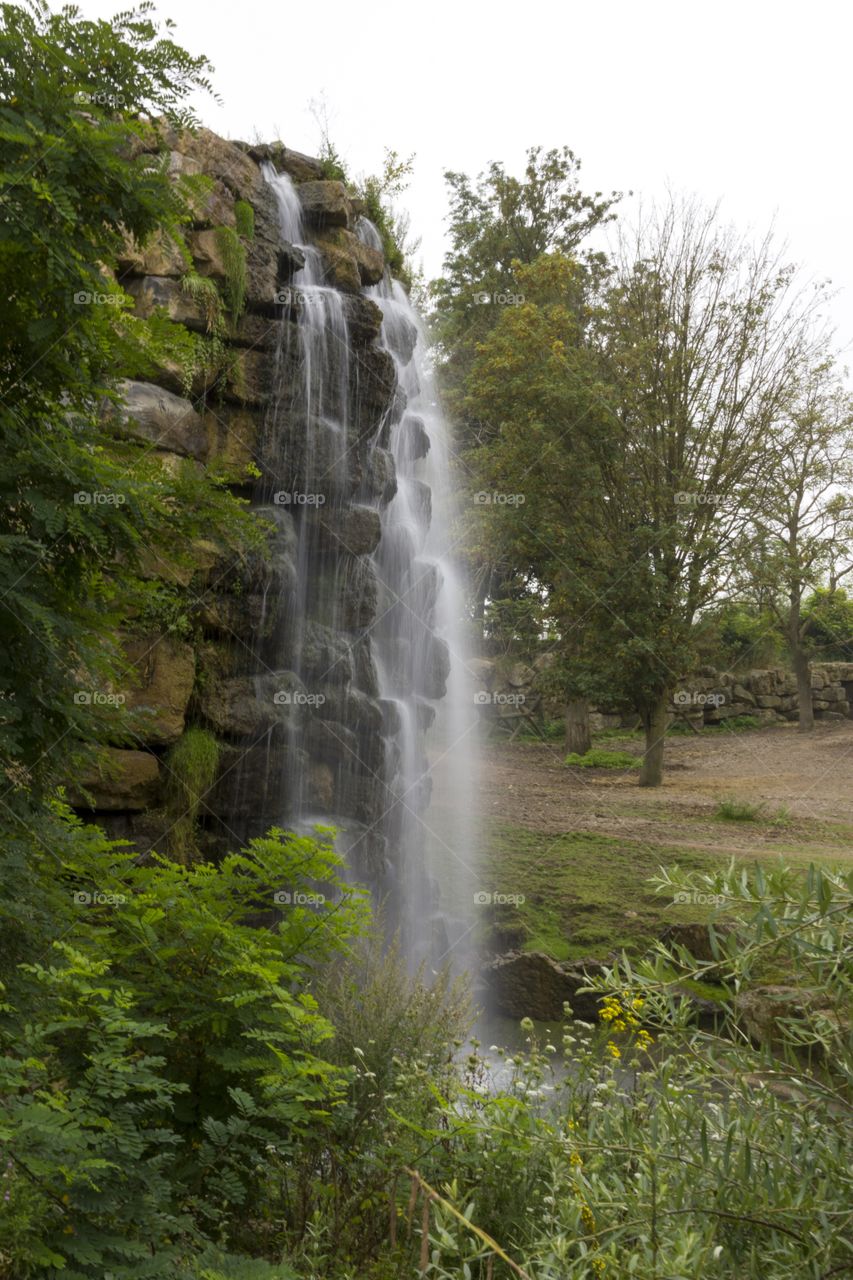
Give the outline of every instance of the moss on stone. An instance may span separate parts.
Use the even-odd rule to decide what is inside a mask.
[[[201,728],[194,727],[188,729],[174,745],[166,757],[166,812],[171,825],[168,837],[169,851],[174,858],[186,864],[198,858],[198,815],[203,800],[215,781],[220,755],[220,744],[213,734]]]

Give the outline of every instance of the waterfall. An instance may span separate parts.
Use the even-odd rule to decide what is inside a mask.
[[[454,564],[451,440],[436,394],[422,323],[401,285],[389,277],[361,292],[382,310],[378,346],[394,364],[396,391],[378,426],[364,443],[351,421],[352,387],[360,384],[359,354],[350,336],[346,295],[323,284],[323,263],[318,249],[308,243],[297,188],[268,164],[263,171],[277,201],[282,241],[300,249],[304,262],[279,300],[286,320],[276,362],[276,387],[268,423],[273,474],[302,489],[265,486],[261,503],[294,546],[295,584],[268,648],[267,665],[286,672],[302,703],[289,723],[280,781],[281,821],[302,830],[319,821],[340,828],[340,846],[355,876],[368,882],[384,903],[389,925],[399,930],[410,961],[462,966],[473,947],[473,908],[477,794],[477,710],[467,654],[464,594]],[[354,232],[370,248],[382,248],[375,226],[361,217]],[[364,465],[350,475],[361,449]],[[389,453],[396,478],[387,475]]]

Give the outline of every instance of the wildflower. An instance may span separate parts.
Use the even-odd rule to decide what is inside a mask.
[[[614,1060],[621,1059],[621,1051],[617,1045],[612,1041],[608,1041],[606,1045],[606,1050]]]

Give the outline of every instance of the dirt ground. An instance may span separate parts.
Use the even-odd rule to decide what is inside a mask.
[[[671,848],[681,847],[728,855],[791,853],[853,862],[853,721],[818,726],[811,735],[800,735],[795,726],[671,736],[667,741],[664,785],[656,789],[638,789],[635,771],[566,768],[560,743],[489,743],[485,749],[482,791],[484,813],[496,820],[552,836],[572,832],[589,832]],[[732,799],[757,807],[756,821],[720,821],[715,812],[722,801]],[[597,744],[639,755],[642,747],[636,738]]]

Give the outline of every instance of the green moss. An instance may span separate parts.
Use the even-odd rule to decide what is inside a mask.
[[[198,855],[197,828],[198,813],[203,800],[215,780],[220,754],[220,744],[208,730],[193,727],[186,730],[167,755],[166,813],[172,825],[169,834],[169,851],[175,859],[185,863],[193,861]]]
[[[254,210],[252,205],[247,201],[239,199],[235,203],[234,209],[237,234],[244,240],[252,241],[254,237]]]
[[[489,881],[501,893],[524,896],[524,903],[497,912],[492,925],[496,932],[516,931],[523,950],[543,951],[559,960],[605,957],[617,950],[639,955],[672,924],[707,920],[712,908],[674,903],[671,897],[656,894],[648,882],[664,863],[677,863],[685,870],[710,871],[719,865],[713,855],[685,849],[665,850],[635,841],[624,841],[591,833],[568,833],[557,837],[500,823],[492,828],[488,843]]]
[[[236,230],[226,226],[216,228],[215,235],[225,270],[225,281],[224,290],[226,306],[233,322],[238,320],[244,309],[247,286],[247,260],[246,249]]]

